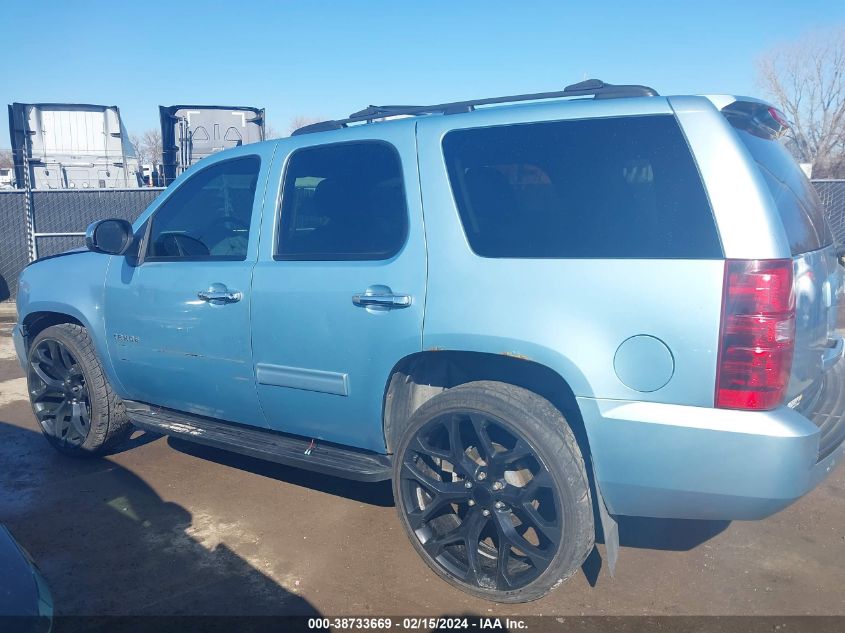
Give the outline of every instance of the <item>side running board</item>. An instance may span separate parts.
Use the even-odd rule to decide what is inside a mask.
[[[128,416],[133,424],[142,429],[253,457],[343,478],[361,481],[380,481],[390,479],[392,474],[390,458],[386,455],[320,442],[263,429],[225,422],[130,401],[125,401]]]

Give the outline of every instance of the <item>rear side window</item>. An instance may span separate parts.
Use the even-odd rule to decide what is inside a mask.
[[[408,228],[408,216],[399,155],[392,146],[381,142],[351,142],[301,149],[292,154],[286,170],[282,200],[276,259],[295,260],[368,260],[387,259],[396,254],[405,242]]]
[[[469,244],[478,255],[489,257],[535,258],[721,258],[722,252],[712,213],[693,159],[674,116],[661,115],[534,123],[453,131],[444,136],[443,149],[454,196]]]
[[[737,134],[756,162],[777,206],[789,242],[792,256],[820,249],[831,244],[833,240],[832,234],[825,218],[823,206],[814,188],[789,152],[780,141],[761,137],[737,128]]]

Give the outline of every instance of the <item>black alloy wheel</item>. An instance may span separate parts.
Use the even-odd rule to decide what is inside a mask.
[[[403,456],[400,487],[407,520],[428,556],[463,583],[480,588],[510,591],[524,587],[547,569],[558,550],[563,534],[563,516],[558,504],[551,474],[527,439],[505,421],[480,412],[467,410],[454,412],[433,419],[417,431]]]
[[[81,447],[90,432],[90,401],[88,388],[82,367],[73,354],[61,341],[46,338],[39,341],[30,356],[28,383],[34,412],[44,431],[57,442],[72,447]]]

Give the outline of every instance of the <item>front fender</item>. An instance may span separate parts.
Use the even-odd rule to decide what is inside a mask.
[[[123,391],[113,367],[106,343],[103,311],[105,278],[113,256],[84,251],[78,251],[59,256],[36,261],[25,268],[20,277],[17,297],[18,325],[26,327],[39,313],[51,313],[68,316],[82,324],[88,331],[106,376],[118,395]]]

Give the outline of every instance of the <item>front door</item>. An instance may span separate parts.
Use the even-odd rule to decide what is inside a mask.
[[[139,261],[121,257],[110,266],[105,293],[105,320],[109,350],[118,377],[129,399],[245,424],[265,425],[256,396],[249,326],[250,286],[257,250],[262,195],[255,196],[257,188],[263,190],[270,157],[260,150],[256,153],[244,151],[242,156],[228,159],[211,158],[170,193],[147,220],[148,230]]]
[[[383,452],[382,407],[386,383],[394,366],[401,358],[420,351],[425,300],[426,259],[413,124],[391,128],[380,142],[366,139],[327,145],[309,145],[307,135],[298,138],[301,145],[288,153],[281,201],[275,217],[265,217],[263,234],[277,236],[263,244],[254,275],[252,302],[253,346],[260,401],[270,426],[279,431]]]

